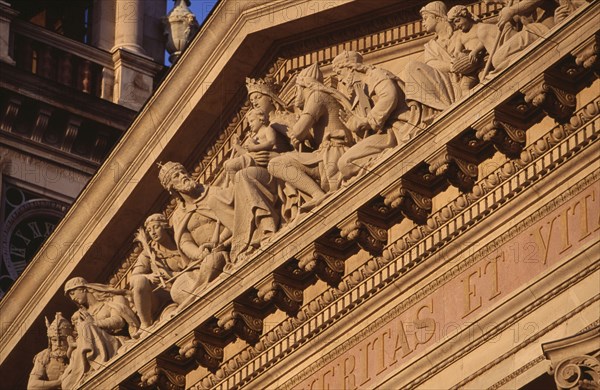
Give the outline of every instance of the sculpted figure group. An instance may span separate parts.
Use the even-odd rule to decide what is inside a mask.
[[[208,285],[225,271],[229,273],[240,267],[253,252],[259,250],[282,226],[293,223],[325,200],[327,196],[367,171],[372,163],[387,152],[408,143],[439,114],[486,78],[505,69],[528,46],[581,5],[585,1],[515,0],[485,0],[503,4],[497,23],[483,23],[464,6],[458,5],[448,10],[442,1],[433,1],[420,10],[424,29],[434,36],[425,46],[422,58],[408,62],[400,76],[382,68],[364,63],[362,55],[354,51],[343,51],[332,60],[333,77],[337,80],[337,89],[326,85],[322,71],[316,63],[304,68],[295,79],[296,94],[291,108],[278,96],[272,84],[263,80],[246,79],[251,110],[247,113],[248,130],[234,139],[230,158],[224,163],[222,179],[211,186],[197,182],[180,163],[170,162],[160,165],[159,182],[179,203],[170,219],[161,213],[150,215],[134,237],[141,247],[128,281],[128,291],[74,277],[65,284],[65,294],[78,306],[70,321],[57,312],[53,323],[47,323],[49,346],[35,356],[28,387],[32,389],[74,389],[92,372],[126,348],[131,339],[142,337],[160,320],[168,318],[197,298]]]

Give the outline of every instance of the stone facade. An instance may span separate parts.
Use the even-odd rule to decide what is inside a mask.
[[[68,363],[60,379],[63,388],[281,388],[285,389],[368,388],[516,388],[598,386],[598,329],[600,206],[597,133],[600,104],[598,73],[598,2],[522,1],[495,4],[339,2],[220,2],[168,76],[54,234],[0,306],[3,316],[2,367],[13,368],[28,353],[33,356],[45,347],[42,316],[74,311],[63,290],[78,308],[70,319],[75,333],[69,340]],[[29,372],[23,369],[11,385],[18,386]]]

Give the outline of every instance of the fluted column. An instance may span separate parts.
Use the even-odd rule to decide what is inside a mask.
[[[143,46],[144,25],[143,27],[144,14],[143,0],[116,0],[116,12],[115,35],[115,45],[112,50],[123,49],[136,54],[146,55]]]

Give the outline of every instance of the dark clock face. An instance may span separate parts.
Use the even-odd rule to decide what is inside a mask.
[[[8,249],[10,260],[17,275],[23,271],[28,261],[31,260],[43,243],[52,232],[61,218],[57,216],[48,214],[47,215],[39,214],[22,220],[15,226],[8,242]]]
[[[65,207],[51,200],[39,199],[31,199],[23,202],[13,210],[5,221],[2,231],[2,255],[3,265],[0,277],[0,296],[1,298],[35,255],[44,242],[53,231],[65,212]]]

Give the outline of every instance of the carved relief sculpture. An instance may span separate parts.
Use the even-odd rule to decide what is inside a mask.
[[[196,273],[198,277],[197,283],[192,289],[187,291],[187,297],[189,301],[193,300],[195,292],[203,289],[206,285],[220,274],[228,258],[227,249],[231,245],[232,230],[221,222],[230,219],[228,211],[233,208],[232,190],[215,187],[206,187],[195,181],[180,163],[168,162],[160,167],[159,178],[161,185],[178,199],[179,205],[172,217],[174,229],[174,238],[178,249],[186,259],[187,267],[191,265],[199,267]],[[186,305],[187,301],[180,303]]]
[[[269,118],[269,124],[277,133],[277,145],[281,148],[280,152],[293,150],[288,135],[289,130],[297,120],[296,115],[291,112],[286,108],[286,104],[276,95],[274,85],[268,80],[246,78],[246,84],[248,95],[248,99],[253,109],[258,109],[267,114]],[[265,195],[274,194],[271,204],[275,207],[271,210],[271,213],[279,213],[284,221],[290,221],[297,215],[299,200],[299,193],[295,188],[284,182],[272,180],[268,183],[260,182],[259,187]],[[268,172],[264,172],[260,169],[254,168],[255,172],[271,177]],[[268,159],[264,165],[266,167],[270,159],[277,155],[271,152],[267,155]],[[265,160],[264,156],[264,152],[258,152],[256,157]],[[278,199],[283,203],[277,206]],[[258,161],[261,166],[263,161]]]
[[[268,113],[259,108],[254,108],[247,113],[247,117],[250,125],[249,132],[243,144],[240,144],[239,139],[234,140],[232,156],[224,165],[228,183],[234,183],[234,175],[241,170],[253,166],[259,166],[266,167],[269,161],[283,151],[287,150],[287,144],[282,136],[270,124]]]
[[[429,3],[420,10],[423,20],[423,28],[430,33],[435,33],[435,37],[424,45],[424,61],[410,61],[405,68],[401,78],[405,83],[405,92],[407,100],[413,100],[438,111],[444,110],[461,97],[461,93],[459,76],[452,72],[453,29],[447,18],[447,6],[439,0]]]
[[[498,26],[501,30],[498,43],[498,47],[491,57],[491,63],[496,73],[503,70],[515,59],[519,56],[522,51],[545,34],[557,23],[563,20],[576,9],[585,4],[585,1],[579,0],[562,1],[539,0],[486,0],[486,3],[496,3],[505,5],[499,12]]]
[[[326,192],[337,190],[340,186],[341,178],[337,163],[342,154],[348,149],[352,139],[350,132],[339,118],[339,112],[342,108],[340,102],[334,97],[335,93],[323,84],[323,75],[316,63],[300,71],[296,81],[297,91],[295,104],[302,112],[298,120],[289,132],[292,143],[297,151],[286,153],[271,160],[268,166],[269,172],[275,177],[289,184],[310,197],[309,201],[301,207],[305,210],[310,210],[321,202],[325,196]],[[304,151],[308,141],[314,151]]]
[[[91,371],[104,366],[106,362],[113,358],[125,341],[135,334],[139,326],[139,320],[129,306],[129,302],[126,297],[128,291],[113,288],[104,284],[88,283],[83,277],[76,277],[67,281],[65,285],[65,294],[79,307],[71,319],[77,335],[74,349],[70,356],[70,362],[62,378],[62,389],[69,389],[77,387]]]
[[[27,388],[30,389],[48,390],[61,388],[61,377],[69,363],[70,347],[73,340],[73,328],[70,322],[62,316],[61,312],[57,312],[54,321],[50,324],[46,318],[46,323],[48,339],[48,347],[36,355],[34,359],[34,365],[29,377]]]
[[[364,173],[370,162],[382,152],[388,149],[404,143],[417,133],[422,121],[422,107],[416,103],[410,107],[406,103],[401,80],[390,72],[384,69],[363,64],[362,54],[352,51],[344,51],[333,59],[333,70],[340,79],[340,86],[352,103],[347,106],[355,108],[339,112],[342,118],[354,136],[356,143],[339,159],[338,166],[344,180],[348,180],[360,173]]]
[[[479,73],[483,70],[484,64],[484,57],[487,52],[492,52],[495,43],[498,38],[499,30],[497,26],[492,24],[482,23],[480,19],[474,15],[463,5],[458,5],[451,8],[448,13],[448,19],[455,30],[452,37],[452,53],[453,57],[451,71],[463,76],[459,78],[460,82],[461,95],[467,95],[470,89],[474,87],[479,83],[480,79]]]
[[[189,297],[191,291],[195,290],[197,282],[203,279],[203,275],[199,274],[200,264],[190,264],[190,260],[179,251],[172,236],[172,231],[164,214],[160,213],[149,216],[145,221],[144,228],[138,231],[136,238],[142,245],[143,249],[135,263],[130,281],[134,306],[144,328],[150,327],[156,318],[156,314],[168,301],[167,292],[175,304],[180,305]],[[148,233],[150,240],[146,237]]]

